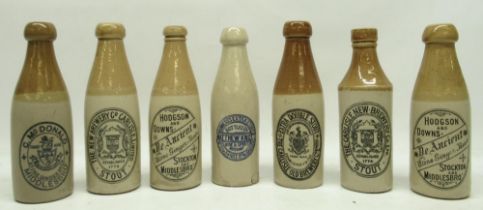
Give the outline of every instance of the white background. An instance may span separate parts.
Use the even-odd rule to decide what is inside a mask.
[[[483,156],[482,125],[481,121],[483,101],[482,63],[483,35],[483,1],[453,1],[419,0],[389,1],[380,0],[352,1],[347,0],[279,1],[273,0],[247,1],[217,0],[213,1],[157,0],[144,1],[98,0],[46,0],[38,1],[0,0],[0,60],[1,64],[0,103],[0,169],[0,209],[135,209],[313,209],[355,208],[366,209],[435,209],[480,209],[483,204]],[[56,202],[36,205],[19,204],[13,201],[10,167],[10,119],[11,101],[16,83],[25,58],[26,42],[22,36],[25,23],[35,20],[51,21],[56,25],[58,37],[54,44],[59,64],[70,93],[74,120],[75,162],[75,191],[70,197]],[[421,35],[426,25],[441,22],[453,22],[461,35],[456,47],[462,69],[470,92],[473,118],[472,149],[473,172],[472,195],[468,199],[456,201],[437,200],[418,195],[409,190],[409,106],[412,91],[424,50]],[[111,196],[98,196],[86,192],[85,179],[83,108],[86,85],[93,61],[97,41],[94,34],[96,24],[103,21],[115,21],[124,23],[127,31],[125,43],[129,60],[139,93],[142,124],[142,186],[137,190],[126,194]],[[350,30],[357,27],[377,27],[379,32],[378,51],[381,64],[394,86],[394,119],[393,126],[394,187],[392,191],[382,194],[367,194],[352,192],[339,186],[339,160],[337,86],[350,64],[351,56]],[[313,28],[312,44],[314,57],[323,86],[326,107],[325,164],[325,178],[323,187],[309,190],[296,190],[283,188],[274,184],[272,175],[271,94],[283,51],[284,41],[282,29],[285,20],[309,20]],[[187,43],[191,61],[198,83],[201,99],[203,119],[203,182],[201,186],[191,190],[176,192],[157,191],[149,187],[148,129],[147,122],[150,92],[163,50],[162,27],[172,24],[185,25],[189,31]],[[221,53],[219,38],[222,28],[231,25],[246,27],[249,35],[248,51],[253,73],[257,82],[260,100],[260,171],[261,179],[259,184],[243,188],[226,188],[211,184],[210,117],[210,97]]]

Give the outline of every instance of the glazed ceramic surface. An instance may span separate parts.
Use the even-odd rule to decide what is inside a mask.
[[[116,194],[130,191],[136,189],[140,184],[140,130],[138,99],[134,82],[125,52],[123,41],[125,30],[121,24],[115,23],[99,23],[96,29],[96,35],[99,40],[96,55],[88,84],[85,102],[85,131],[87,188],[89,192],[100,194]]]
[[[23,69],[16,88],[12,104],[11,121],[11,154],[13,187],[15,200],[26,203],[41,203],[60,199],[71,194],[73,190],[72,122],[69,98],[66,88],[56,61],[52,42],[56,37],[56,32],[53,24],[44,22],[30,22],[25,28],[25,37],[28,41],[27,54]]]
[[[450,24],[428,25],[423,35],[423,40],[426,44],[424,56],[413,93],[411,108],[410,132],[411,142],[411,156],[410,177],[411,189],[420,194],[432,197],[448,199],[458,199],[470,196],[471,174],[471,156],[470,152],[471,138],[471,123],[470,104],[466,86],[456,55],[454,43],[458,40],[458,34],[455,27]]]
[[[213,89],[211,101],[211,123],[212,145],[212,180],[215,184],[233,187],[246,186],[256,184],[259,180],[259,109],[257,88],[251,70],[246,49],[246,45],[248,38],[244,29],[234,27],[224,28],[221,37],[221,42],[223,45],[222,56],[215,83]]]
[[[274,180],[279,185],[291,188],[313,188],[321,185],[323,181],[323,157],[324,123],[324,103],[321,85],[317,73],[310,46],[311,27],[309,23],[304,21],[290,21],[285,24],[283,33],[286,38],[285,48],[277,78],[274,90],[272,109],[274,148]]]
[[[187,32],[185,28],[181,26],[169,26],[164,29],[165,41],[165,45],[163,55],[154,86],[152,91],[150,109],[150,136],[151,158],[150,171],[151,185],[153,188],[165,190],[179,190],[192,188],[201,184],[202,169],[201,156],[201,142],[202,130],[200,104],[195,77],[194,77],[189,60],[186,44],[186,38]]]

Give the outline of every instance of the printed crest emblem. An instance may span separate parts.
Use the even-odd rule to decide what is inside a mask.
[[[126,111],[116,108],[107,108],[96,113],[92,118],[88,126],[87,139],[88,159],[95,175],[101,180],[108,183],[116,183],[127,179],[135,167],[138,147],[138,137],[137,128],[134,120]]]
[[[416,170],[424,181],[432,187],[445,190],[454,188],[460,185],[465,179],[468,172],[470,152],[470,132],[469,127],[461,116],[454,112],[449,110],[439,109],[434,109],[422,114],[416,122],[412,139],[413,149],[413,159]]]
[[[169,180],[174,181],[180,181],[189,177],[195,170],[197,166],[200,153],[200,130],[199,120],[186,108],[179,106],[167,106],[158,111],[154,116],[151,126],[151,159],[156,170],[160,175]]]
[[[276,148],[277,160],[283,173],[288,177],[295,180],[304,180],[310,178],[315,172],[318,167],[321,157],[322,149],[322,130],[316,116],[310,111],[302,109],[292,109],[284,113],[280,118],[277,125],[275,136],[276,140],[275,144]]]
[[[32,126],[32,127],[27,130],[22,138],[20,146],[20,165],[24,179],[33,187],[39,190],[51,190],[56,188],[63,184],[69,173],[71,161],[70,150],[70,140],[64,128],[53,122],[42,122]]]
[[[249,157],[252,153],[256,145],[256,128],[252,120],[247,116],[240,114],[233,114],[224,117],[220,122],[217,128],[217,136],[216,140],[220,153],[226,158],[233,161],[241,161]]]
[[[341,131],[341,151],[348,166],[351,170],[360,176],[369,178],[376,177],[383,173],[390,163],[391,151],[391,127],[389,115],[383,107],[378,104],[370,102],[362,102],[353,105],[347,109],[342,118]]]

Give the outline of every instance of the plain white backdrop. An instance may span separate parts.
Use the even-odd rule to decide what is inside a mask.
[[[0,0],[0,60],[1,64],[0,107],[0,168],[0,210],[25,209],[207,209],[370,209],[480,209],[483,204],[483,154],[482,128],[483,86],[483,54],[483,0],[430,0],[424,1],[412,0],[398,1],[370,0],[366,1],[332,0],[293,1],[285,0],[246,1],[223,0],[201,1],[173,0],[169,1],[153,0],[146,1],[96,0],[67,1],[61,0],[27,1],[13,0]],[[23,29],[27,22],[38,20],[53,22],[57,28],[58,37],[54,44],[59,65],[70,94],[74,120],[75,188],[73,195],[57,202],[35,205],[19,204],[13,201],[10,165],[10,118],[11,102],[15,86],[24,62],[27,44],[23,37]],[[473,119],[472,146],[472,195],[468,199],[456,201],[437,200],[418,195],[409,190],[409,108],[412,89],[419,69],[424,49],[421,37],[425,25],[443,22],[453,22],[459,31],[459,40],[456,45],[458,57],[470,92]],[[85,177],[83,110],[86,85],[93,61],[97,42],[94,32],[97,22],[114,21],[123,23],[127,31],[125,42],[128,57],[137,86],[140,102],[141,116],[142,186],[131,193],[112,196],[98,196],[86,192]],[[339,186],[339,154],[337,86],[350,64],[351,56],[350,30],[357,27],[376,27],[379,32],[378,51],[380,63],[394,86],[393,141],[394,187],[392,191],[381,194],[366,194],[349,191]],[[311,42],[315,60],[323,87],[326,110],[325,127],[325,178],[323,187],[309,190],[296,190],[279,187],[273,183],[272,172],[271,97],[284,46],[282,27],[286,20],[309,20],[314,28]],[[161,57],[163,46],[162,27],[174,24],[185,25],[188,30],[187,42],[192,66],[198,83],[202,106],[203,130],[203,184],[198,188],[177,192],[158,191],[149,187],[148,126],[148,110],[150,93]],[[220,33],[225,26],[244,26],[249,34],[248,51],[253,73],[257,82],[260,100],[260,183],[251,187],[231,188],[220,187],[211,183],[210,97],[221,54]]]

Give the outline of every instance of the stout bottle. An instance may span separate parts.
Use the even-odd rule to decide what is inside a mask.
[[[291,21],[284,24],[283,34],[286,39],[284,52],[274,89],[273,102],[273,113],[274,157],[274,170],[275,182],[279,185],[292,188],[313,188],[321,185],[323,181],[323,147],[324,125],[324,106],[322,90],[310,47],[310,38],[312,31],[310,23],[303,21]]]
[[[198,186],[201,182],[201,119],[200,104],[196,81],[191,68],[186,45],[186,39],[187,31],[185,27],[181,26],[169,26],[164,29],[165,44],[162,58],[151,95],[150,114],[150,132],[151,158],[150,171],[151,187],[164,190],[179,190],[191,188]]]
[[[56,37],[56,31],[53,24],[44,22],[32,22],[26,25],[24,34],[28,43],[26,59],[15,92],[12,106],[11,125],[11,153],[14,196],[15,200],[26,203],[40,203],[59,199],[69,195],[73,192],[72,129],[71,109],[68,94],[55,57],[53,43]]]
[[[248,60],[246,45],[248,38],[246,31],[242,28],[232,27],[224,29],[221,36],[221,42],[223,45],[222,56],[212,94],[211,113],[212,147],[212,180],[215,184],[234,187],[251,185],[257,183],[259,179],[259,144],[258,140],[259,132],[258,128],[259,118],[258,93]]]
[[[123,39],[126,33],[123,25],[116,23],[99,23],[96,29],[96,35],[98,39],[98,46],[87,89],[85,104],[85,132],[86,154],[87,191],[100,194],[115,194],[135,190],[140,184],[140,170],[139,147],[140,135],[139,128],[140,124],[139,117],[138,99],[134,82],[124,48]]]
[[[392,188],[392,160],[391,156],[392,138],[391,124],[392,98],[392,85],[385,75],[379,63],[376,52],[377,30],[372,28],[352,29],[352,43],[353,51],[352,62],[347,73],[339,85],[339,105],[340,145],[341,183],[343,187],[356,191],[373,193],[387,191]]]
[[[451,24],[428,25],[423,34],[423,40],[426,44],[424,55],[417,80],[413,92],[411,110],[411,154],[410,181],[412,190],[420,194],[432,197],[450,199],[458,199],[468,197],[470,193],[471,174],[470,157],[471,122],[470,115],[470,102],[465,82],[456,55],[455,46],[458,36],[455,26]]]

